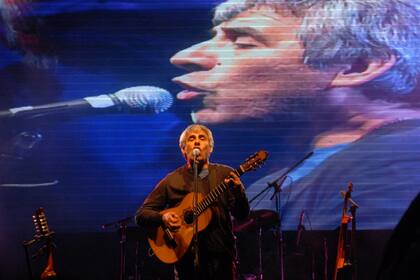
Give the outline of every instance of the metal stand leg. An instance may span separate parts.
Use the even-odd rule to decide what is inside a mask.
[[[262,227],[260,227],[258,231],[258,238],[259,262],[259,273],[258,278],[259,280],[263,280],[263,276],[262,255]]]
[[[137,241],[136,244],[136,250],[135,255],[136,253],[135,273],[135,280],[141,280],[141,269],[142,265],[141,260],[142,259],[140,255],[140,241]]]
[[[284,262],[283,239],[282,230],[281,232],[281,227],[279,224],[278,229],[277,235],[278,237],[279,254],[280,266],[280,279],[283,280],[285,279],[284,274]]]
[[[235,257],[234,255],[235,273],[235,279],[240,280],[241,278],[240,260],[238,248],[238,240],[236,236],[234,234],[234,249]]]
[[[126,231],[127,227],[126,224],[122,224],[120,227],[121,240],[120,241],[120,280],[124,280],[125,279],[126,257]]]
[[[28,248],[28,244],[25,244],[26,242],[24,244],[25,253],[25,257],[27,264],[28,274],[28,278],[29,280],[33,280],[34,279],[33,276],[31,264],[30,259]]]

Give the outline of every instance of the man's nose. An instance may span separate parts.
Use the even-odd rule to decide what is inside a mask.
[[[196,71],[209,70],[213,68],[217,63],[217,55],[211,51],[211,40],[210,40],[192,46],[186,49],[180,51],[173,56],[170,60],[172,64],[180,68],[184,69],[188,71]]]

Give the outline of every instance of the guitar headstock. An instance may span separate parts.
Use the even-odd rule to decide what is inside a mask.
[[[246,172],[252,170],[254,170],[260,167],[265,162],[268,157],[268,152],[263,150],[260,150],[246,159],[246,160],[241,166],[240,164],[240,168],[242,172]]]
[[[32,217],[34,223],[35,229],[35,237],[38,238],[44,237],[52,234],[53,232],[50,231],[48,225],[44,209],[42,208],[38,208],[35,213]]]
[[[353,186],[352,182],[349,182],[348,187],[348,188],[347,192],[351,193],[353,190]]]

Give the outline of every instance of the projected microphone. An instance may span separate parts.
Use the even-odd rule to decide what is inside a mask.
[[[0,118],[27,118],[32,119],[53,114],[74,113],[105,112],[119,112],[142,113],[159,113],[165,111],[170,108],[173,102],[173,98],[169,92],[161,88],[149,86],[138,86],[124,89],[112,94],[106,94],[75,100],[48,104],[36,106],[29,106],[14,108],[4,111],[0,111]]]

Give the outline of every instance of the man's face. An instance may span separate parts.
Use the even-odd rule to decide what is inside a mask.
[[[196,121],[202,123],[219,123],[252,119],[267,119],[271,113],[291,110],[288,106],[298,103],[309,96],[313,96],[315,92],[328,86],[331,76],[311,69],[302,63],[304,50],[302,43],[296,38],[296,32],[300,24],[300,19],[284,12],[280,13],[264,7],[247,10],[230,20],[214,27],[214,38],[190,47],[175,54],[171,59],[171,63],[192,72],[172,79],[186,89],[177,94],[179,101],[202,100],[202,107],[192,114]]]
[[[199,128],[190,131],[186,134],[185,141],[185,145],[182,151],[188,162],[194,160],[193,151],[195,149],[197,149],[201,152],[197,159],[206,163],[207,163],[209,158],[212,151],[212,147],[210,145],[210,141],[206,131]]]

